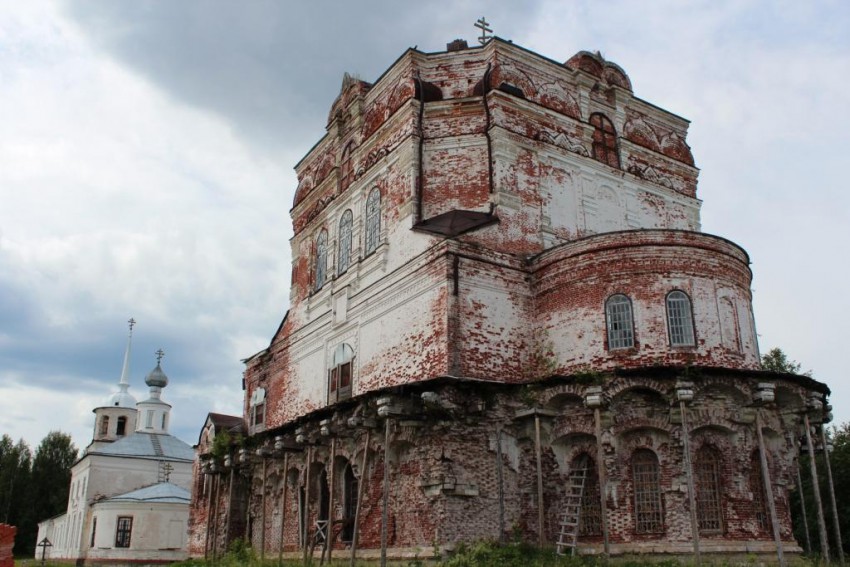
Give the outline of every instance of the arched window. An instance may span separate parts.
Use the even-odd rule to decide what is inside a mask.
[[[590,124],[594,127],[592,149],[593,158],[614,168],[620,169],[620,162],[617,141],[617,135],[613,125],[609,119],[604,115],[600,113],[593,113],[590,118]]]
[[[353,350],[348,344],[342,343],[335,348],[332,366],[329,372],[328,403],[334,403],[338,401],[350,398],[352,391],[352,370]]]
[[[676,290],[669,293],[666,300],[669,337],[671,346],[695,346],[695,338],[692,314],[691,302],[686,293]]]
[[[602,529],[600,499],[600,490],[597,469],[593,459],[586,453],[581,453],[574,458],[570,465],[570,475],[579,474],[584,474],[584,488],[582,493],[579,526],[579,535],[586,536],[602,535]]]
[[[664,533],[664,513],[660,487],[660,475],[658,459],[653,451],[646,449],[638,449],[632,455],[632,476],[634,503],[634,524],[636,533]]]
[[[100,428],[99,435],[104,436],[108,434],[109,422],[109,417],[104,415],[101,419],[100,424]]]
[[[352,210],[346,210],[341,216],[339,224],[338,247],[337,274],[341,274],[345,273],[350,265],[351,255],[352,230],[353,218]]]
[[[126,427],[127,419],[124,415],[117,418],[117,425],[116,436],[124,436],[126,433]]]
[[[721,454],[715,449],[708,446],[702,446],[696,453],[694,460],[694,469],[698,526],[701,533],[720,533],[723,527],[720,474]]]
[[[381,226],[381,208],[380,204],[381,196],[378,188],[373,188],[368,197],[366,202],[365,223],[365,256],[373,253],[377,248],[379,243]]]
[[[343,526],[340,538],[342,542],[350,542],[353,538],[354,519],[356,514],[358,491],[358,480],[354,474],[352,465],[348,463],[344,470],[343,479]]]
[[[615,294],[607,299],[605,306],[607,324],[608,344],[608,349],[611,350],[634,347],[634,340],[633,319],[631,301],[626,295],[620,294]]]
[[[751,458],[749,476],[749,486],[753,499],[753,510],[758,528],[761,532],[768,532],[770,525],[769,513],[767,503],[766,493],[763,480],[760,457],[757,449],[753,453]]]
[[[316,240],[315,257],[315,290],[320,290],[324,285],[327,275],[327,232],[323,228]]]

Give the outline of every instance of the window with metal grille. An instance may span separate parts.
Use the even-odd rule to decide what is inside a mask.
[[[315,290],[319,290],[324,286],[327,274],[327,231],[322,230],[316,240],[315,259]]]
[[[354,474],[352,465],[349,463],[345,468],[343,480],[343,526],[340,537],[341,541],[346,542],[352,541],[353,537],[354,518],[356,513],[357,506],[358,486],[358,480]]]
[[[338,249],[337,272],[339,274],[345,273],[350,265],[351,257],[352,228],[353,222],[353,215],[351,210],[346,210],[340,218],[338,240]]]
[[[616,131],[612,123],[604,114],[598,113],[593,113],[590,118],[590,124],[594,127],[592,147],[593,158],[614,168],[620,169],[620,164]]]
[[[660,478],[659,463],[655,453],[647,449],[639,449],[634,452],[632,459],[632,478],[634,498],[634,514],[635,532],[639,534],[650,533],[663,533],[665,529],[664,522],[664,513],[660,487]]]
[[[597,469],[594,460],[586,453],[582,453],[574,458],[570,466],[571,472],[582,466],[586,467],[584,486],[581,502],[581,509],[579,525],[579,536],[594,536],[601,535],[602,529],[600,498],[600,489]]]
[[[379,243],[381,226],[380,191],[376,186],[370,193],[367,199],[366,205],[365,224],[365,256],[373,253],[377,248]]]
[[[770,529],[769,516],[766,494],[762,474],[760,457],[758,451],[754,451],[752,456],[750,465],[749,482],[750,490],[753,496],[753,509],[759,531],[766,532]]]
[[[117,548],[130,548],[133,517],[121,516],[117,518],[115,546]]]
[[[608,350],[627,348],[632,348],[634,344],[633,318],[631,302],[628,297],[622,294],[617,294],[609,297],[605,304],[607,324],[608,344]]]
[[[688,296],[684,292],[676,290],[669,293],[666,300],[667,308],[667,315],[669,335],[671,346],[695,346],[695,339],[692,315],[691,302]]]
[[[696,453],[694,460],[694,473],[696,488],[696,499],[698,522],[698,526],[701,533],[717,533],[722,531],[723,525],[720,473],[721,455],[716,449],[708,446],[702,446]]]

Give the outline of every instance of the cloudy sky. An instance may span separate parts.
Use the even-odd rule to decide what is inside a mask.
[[[172,432],[194,444],[207,411],[240,413],[242,359],[265,347],[287,309],[291,228],[288,214],[296,184],[292,167],[322,135],[328,110],[346,71],[374,80],[408,47],[437,52],[455,37],[475,41],[474,21],[484,14],[498,35],[558,61],[580,50],[598,50],[628,71],[637,96],[692,120],[689,141],[699,167],[704,230],[739,242],[751,254],[755,308],[762,353],[777,345],[832,387],[837,422],[850,420],[842,321],[850,316],[848,249],[850,242],[850,204],[845,137],[850,128],[850,4],[843,1],[656,0],[652,2],[576,0],[479,2],[213,1],[58,2],[0,0],[0,432],[36,445],[51,428],[71,432],[79,448],[90,440],[94,408],[113,390],[121,369],[128,317],[136,318],[131,393],[145,395],[144,375],[154,367],[157,347],[167,351],[162,365],[172,381],[163,397],[174,405]]]

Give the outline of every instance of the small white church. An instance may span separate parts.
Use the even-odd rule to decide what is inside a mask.
[[[168,433],[171,406],[161,399],[162,389],[168,385],[168,378],[161,367],[162,351],[157,351],[157,365],[145,378],[149,391],[148,398],[138,402],[129,392],[129,368],[134,320],[130,318],[130,328],[118,390],[109,396],[103,405],[94,409],[95,421],[93,436],[82,457],[73,465],[67,512],[39,523],[38,543],[46,538],[52,545],[47,548],[45,557],[55,560],[71,560],[81,564],[151,564],[177,561],[187,558],[187,531],[194,452],[191,446]],[[36,547],[36,559],[42,559],[42,548]]]

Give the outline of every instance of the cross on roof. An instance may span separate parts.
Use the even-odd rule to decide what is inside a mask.
[[[161,360],[165,355],[164,351],[161,348],[156,351],[157,364],[158,362],[158,365],[161,361]]]
[[[132,334],[133,327],[136,325],[136,321],[135,319],[131,317],[128,321],[130,333]]]
[[[483,45],[490,39],[493,37],[487,33],[492,34],[492,30],[489,25],[486,21],[485,17],[482,17],[473,25],[481,30],[481,35],[478,39],[479,43]]]

